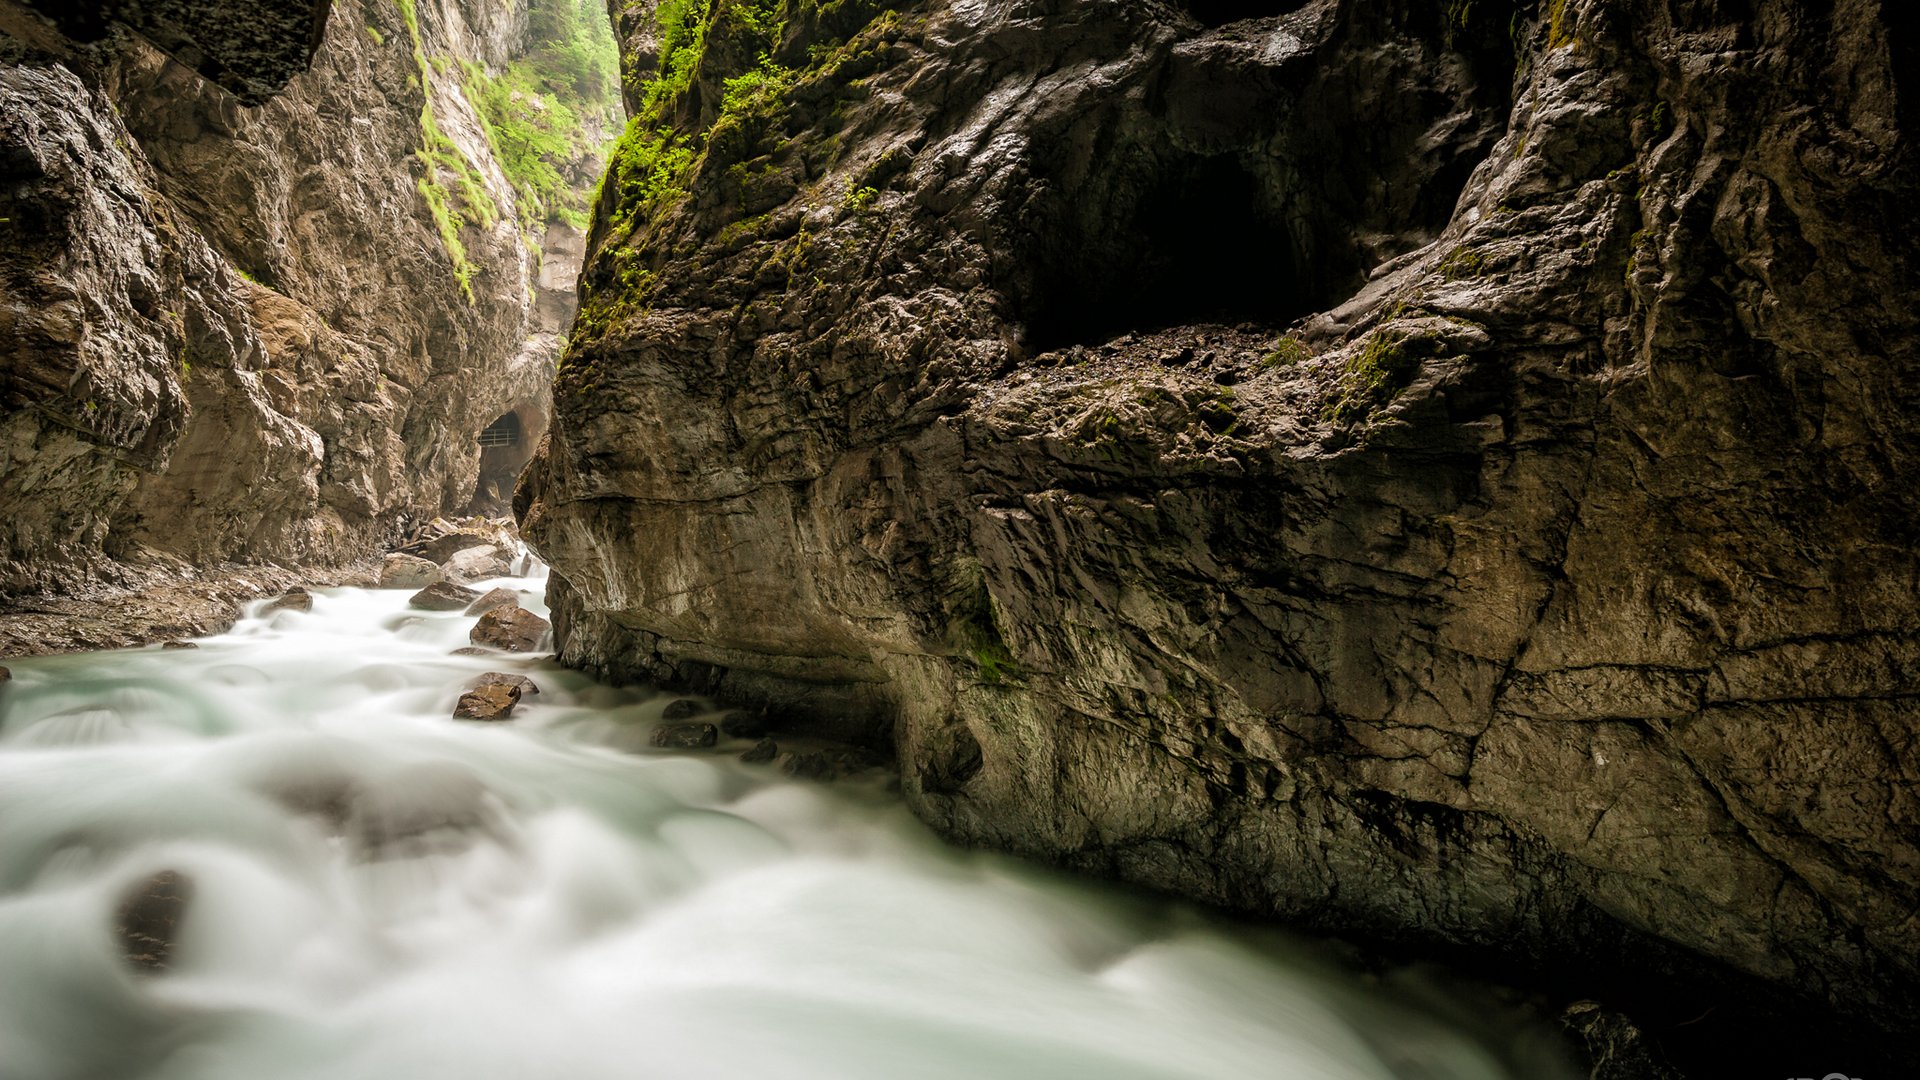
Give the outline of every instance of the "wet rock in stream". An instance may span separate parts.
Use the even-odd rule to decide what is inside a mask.
[[[691,699],[682,698],[669,703],[663,710],[661,719],[669,721],[683,720],[699,714],[706,710],[700,703]]]
[[[387,555],[381,565],[378,581],[380,588],[420,588],[442,580],[444,576],[440,567],[428,560],[408,555],[395,553]]]
[[[138,973],[151,974],[164,972],[169,966],[181,920],[195,890],[192,879],[177,871],[169,869],[158,872],[127,895],[116,912],[114,931],[123,957]]]
[[[313,603],[312,596],[306,588],[296,586],[270,601],[262,609],[262,614],[280,610],[291,610],[310,613]]]
[[[470,633],[470,641],[476,645],[488,646],[510,652],[537,652],[544,644],[550,627],[547,621],[534,613],[518,607],[497,609],[484,613]]]
[[[704,749],[713,747],[718,741],[718,730],[713,724],[701,722],[676,722],[665,724],[655,729],[649,737],[649,746],[661,749]]]
[[[461,694],[453,714],[454,718],[485,721],[497,721],[510,719],[514,708],[520,700],[522,692],[520,686],[504,683],[487,683]]]
[[[500,672],[486,672],[468,684],[468,689],[477,689],[488,686],[511,686],[517,688],[522,697],[540,692],[537,684],[526,676]]]
[[[451,582],[442,581],[429,584],[413,595],[408,601],[409,607],[426,610],[441,611],[463,610],[481,596],[479,592]]]
[[[465,608],[464,615],[477,616],[499,608],[519,606],[519,594],[510,588],[496,587],[481,595]]]

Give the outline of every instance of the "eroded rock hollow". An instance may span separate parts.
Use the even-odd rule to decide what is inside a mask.
[[[1920,847],[1914,678],[1920,667],[1915,306],[1912,44],[1872,0],[1554,0],[1524,4],[1035,2],[717,3],[625,9],[630,122],[593,228],[578,320],[556,384],[556,425],[517,494],[525,531],[555,567],[556,632],[570,662],[778,706],[792,723],[893,745],[913,807],[948,835],[1312,925],[1676,987],[1754,985],[1897,1032],[1920,1020]]]

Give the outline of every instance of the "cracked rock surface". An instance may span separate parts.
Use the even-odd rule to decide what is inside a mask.
[[[1846,1011],[1887,1039],[1920,1021],[1920,563],[1914,537],[1920,386],[1913,232],[1915,57],[1881,5],[1863,0],[1563,0],[1501,8],[1496,27],[1450,31],[1432,5],[1309,2],[1210,27],[1166,3],[913,3],[850,28],[796,15],[772,54],[801,73],[771,115],[714,122],[729,61],[712,46],[673,122],[709,134],[678,195],[600,213],[549,439],[516,497],[525,533],[554,567],[554,628],[566,662],[780,709],[818,730],[892,745],[917,813],[948,835],[1326,929],[1734,996],[1750,989]],[[628,44],[658,38],[629,12]]]

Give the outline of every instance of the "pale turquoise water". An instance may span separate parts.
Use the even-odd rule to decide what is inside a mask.
[[[1216,926],[1199,914],[997,858],[946,850],[878,787],[802,785],[729,758],[637,752],[668,698],[602,687],[542,662],[455,657],[472,619],[405,610],[405,591],[332,590],[317,595],[312,614],[278,611],[186,651],[140,650],[14,662],[0,735],[0,1079],[375,1078],[1054,1078],[1548,1078],[1567,1076],[1545,1034],[1501,1013],[1452,1022],[1324,964],[1311,949]],[[196,888],[167,974],[138,976],[120,959],[110,930],[120,898],[166,868],[188,874]],[[543,688],[508,726],[448,719],[464,683],[484,670],[526,670]],[[1405,973],[1390,980],[1446,997],[1447,984]],[[289,808],[301,803],[338,807],[335,818]]]

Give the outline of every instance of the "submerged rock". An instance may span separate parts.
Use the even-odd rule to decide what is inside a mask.
[[[427,560],[414,556],[391,552],[382,561],[377,584],[381,588],[418,588],[442,581],[444,576],[439,566]]]
[[[700,702],[690,699],[676,699],[664,707],[661,716],[663,720],[672,721],[685,719],[699,714],[707,710]]]
[[[522,690],[518,685],[504,682],[484,683],[461,695],[453,712],[453,718],[486,721],[508,720],[522,695]]]
[[[762,738],[753,746],[740,755],[739,760],[745,763],[754,764],[773,762],[780,751],[774,739],[768,738]]]
[[[472,602],[465,610],[465,614],[476,616],[498,608],[518,606],[519,602],[518,594],[514,590],[504,587],[494,587]]]
[[[268,602],[262,609],[263,614],[278,610],[291,610],[303,612],[311,612],[313,599],[309,591],[303,587],[295,586]]]
[[[430,584],[413,595],[408,602],[410,607],[427,610],[442,611],[462,610],[475,601],[481,594],[476,591],[454,583],[442,581]]]
[[[180,640],[171,640],[164,642],[161,646],[163,650],[194,650],[200,647],[197,643]]]
[[[406,766],[363,780],[353,791],[346,827],[347,839],[362,859],[372,861],[442,854],[468,848],[478,837],[506,838],[492,795],[478,775],[465,766],[444,760]]]
[[[144,973],[162,973],[169,965],[181,921],[195,891],[192,878],[170,869],[158,872],[127,895],[116,912],[115,931],[123,958],[137,971]]]
[[[488,611],[482,615],[470,634],[470,641],[477,645],[487,646],[511,652],[526,652],[537,651],[544,645],[550,626],[548,621],[531,612],[516,606]]]
[[[701,749],[713,747],[718,741],[718,730],[713,724],[700,722],[675,722],[664,724],[654,729],[649,738],[649,745],[656,748],[669,749]]]

